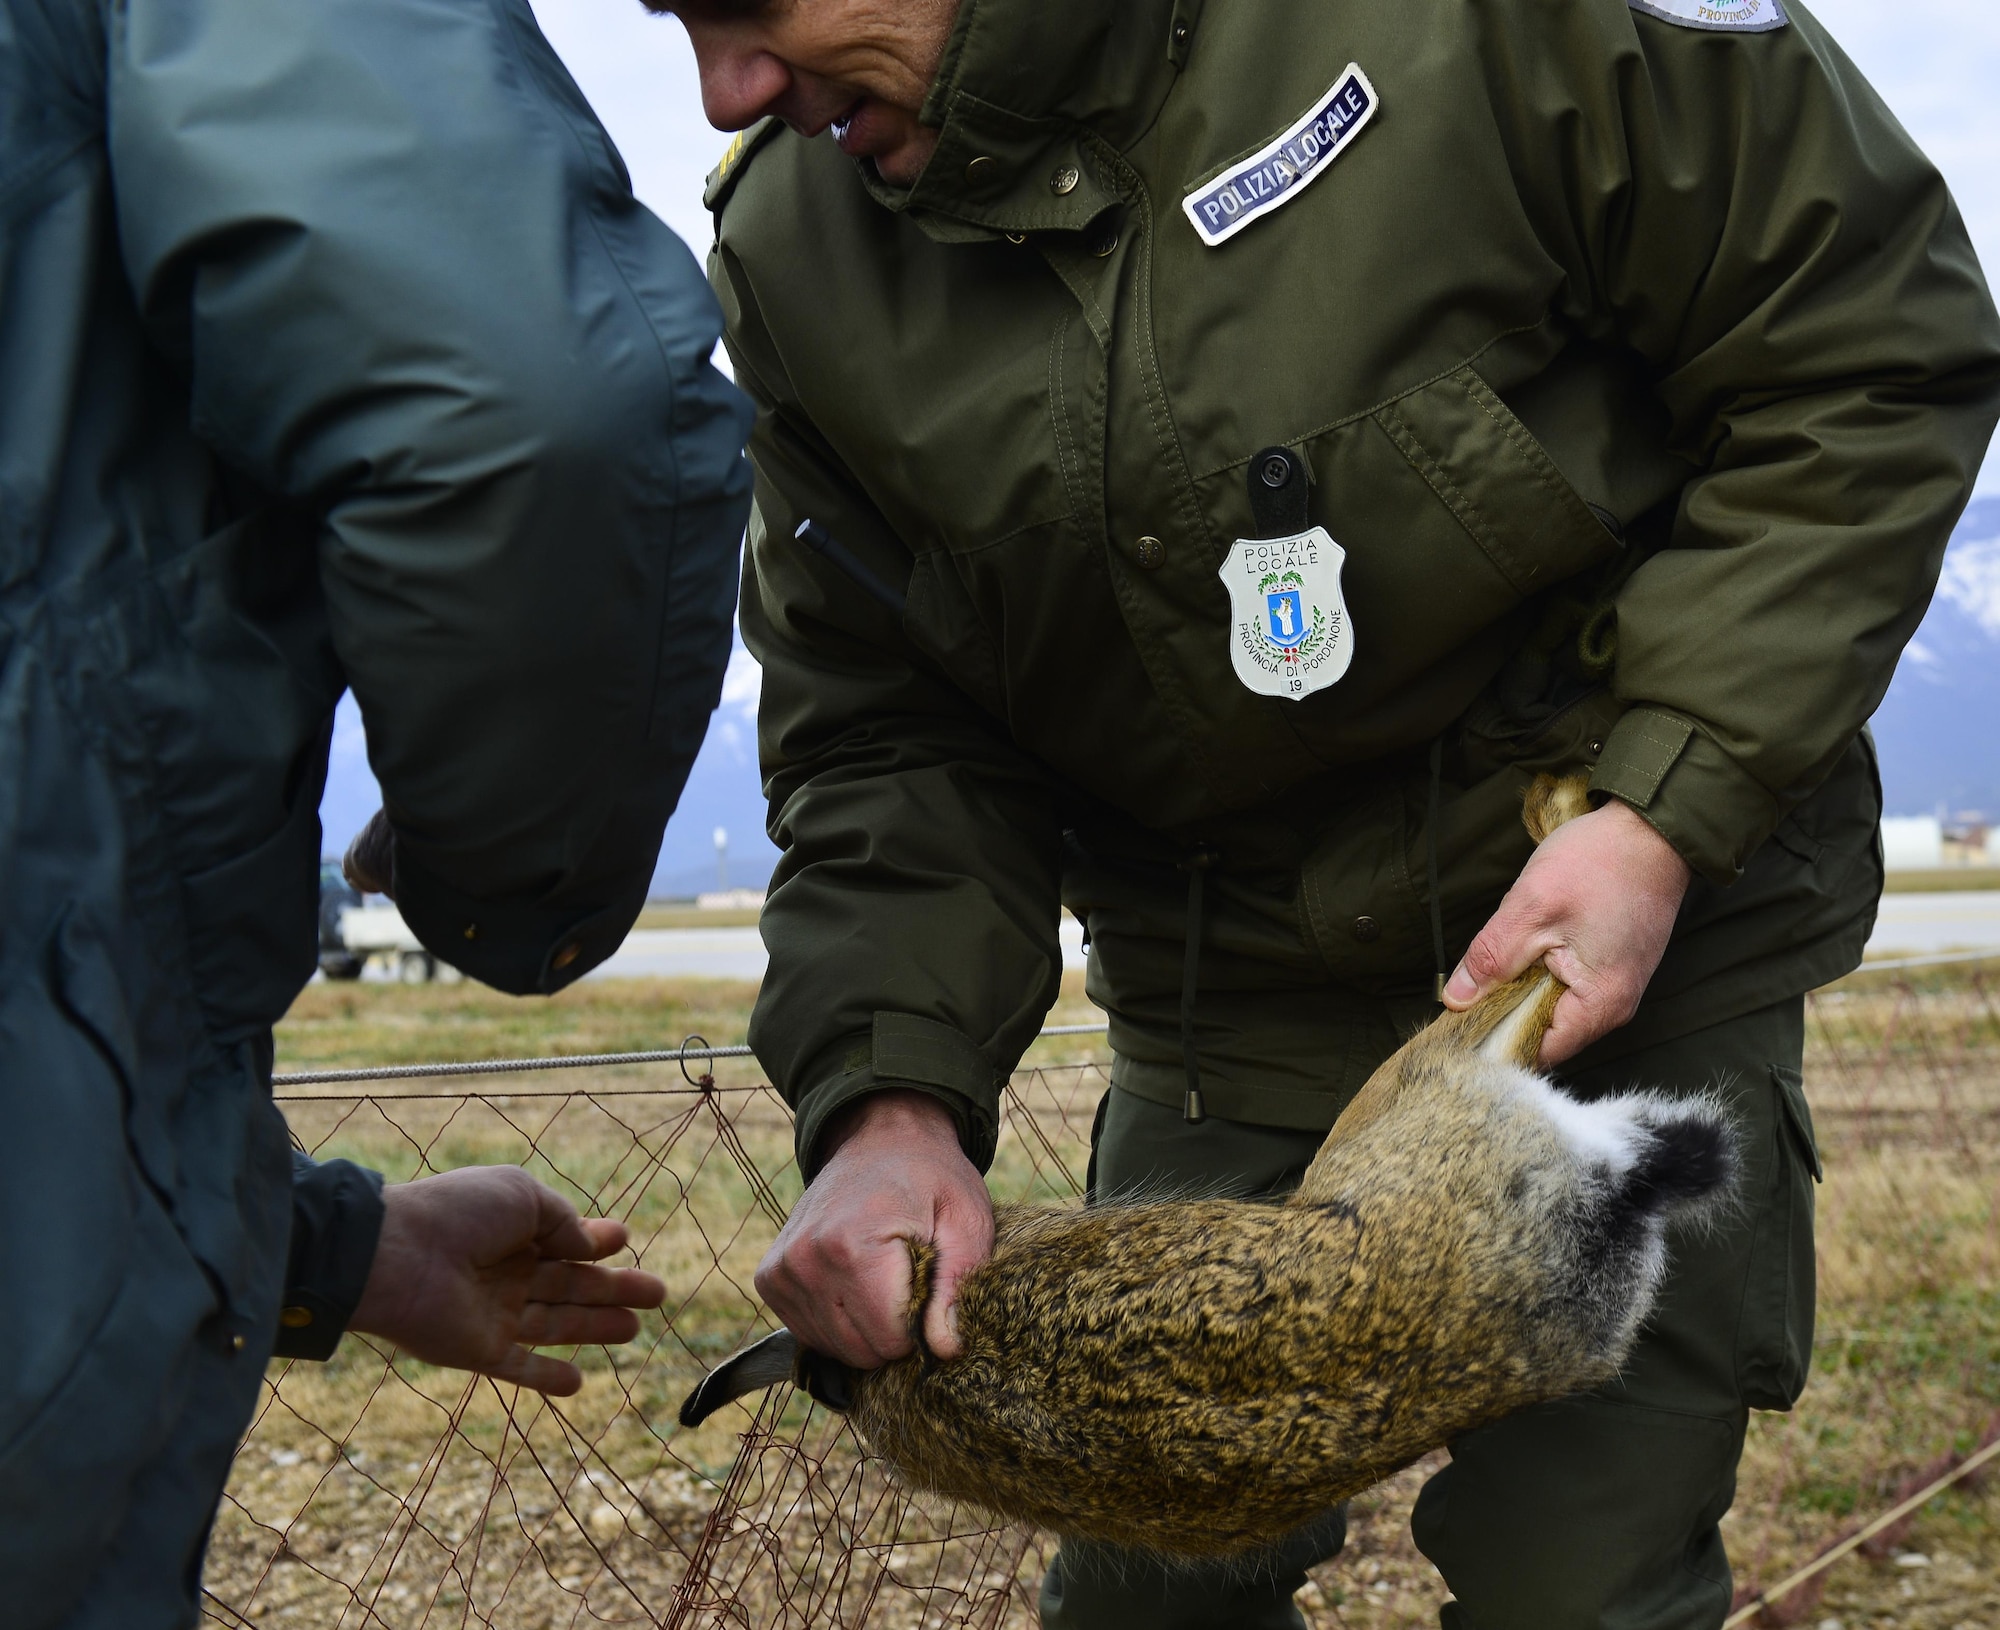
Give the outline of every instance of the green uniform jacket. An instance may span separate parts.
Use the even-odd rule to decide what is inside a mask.
[[[908,191],[777,127],[754,129],[714,178],[716,282],[740,381],[759,403],[758,490],[741,621],[765,674],[761,743],[782,862],[763,922],[772,957],[752,1040],[800,1112],[803,1155],[832,1106],[886,1083],[921,1086],[953,1105],[974,1154],[990,1147],[996,1081],[1018,1060],[1054,991],[1059,890],[1092,932],[1092,990],[1110,1011],[1122,1085],[1176,1102],[1185,853],[1203,843],[1223,854],[1202,951],[1199,1035],[1209,1110],[1283,1125],[1320,1126],[1426,1003],[1434,969],[1426,872],[1435,857],[1450,955],[1469,939],[1526,857],[1517,796],[1533,769],[1591,765],[1595,789],[1638,807],[1702,879],[1639,1028],[1686,1029],[1802,989],[1857,957],[1879,883],[1869,717],[1923,608],[2000,405],[2000,327],[1942,180],[1805,10],[1764,32],[1688,26],[1608,0],[1366,0],[1336,7],[1187,0],[965,0],[924,117],[942,130],[935,158]],[[1252,530],[1245,467],[1268,444],[1296,448],[1311,469],[1310,517],[1344,547],[1355,656],[1346,677],[1302,701],[1253,695],[1232,674],[1223,556]],[[1311,113],[1353,63],[1372,83],[1377,112],[1307,186],[1215,247],[1197,233],[1181,202]],[[810,516],[909,600],[900,617],[792,535]],[[1428,821],[1435,739],[1441,819]]]

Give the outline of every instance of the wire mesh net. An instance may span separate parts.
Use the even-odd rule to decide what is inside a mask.
[[[216,1527],[208,1570],[208,1612],[219,1622],[336,1626],[501,1625],[996,1625],[1021,1619],[1043,1560],[1040,1540],[939,1502],[911,1499],[862,1454],[843,1420],[777,1389],[745,1429],[736,1409],[692,1432],[677,1425],[679,1401],[717,1359],[770,1326],[751,1276],[798,1190],[788,1109],[742,1068],[697,1085],[672,1066],[608,1072],[587,1091],[468,1092],[458,1088],[284,1094],[283,1107],[303,1148],[359,1159],[399,1179],[481,1162],[518,1162],[592,1212],[626,1220],[641,1263],[667,1280],[667,1305],[632,1345],[583,1353],[584,1391],[561,1402],[402,1360],[369,1339],[349,1336],[331,1364],[274,1363]],[[1010,1198],[1073,1199],[1081,1195],[1091,1119],[1107,1080],[1099,1065],[1025,1072],[1010,1085],[994,1189]]]
[[[592,1212],[626,1220],[640,1262],[667,1281],[667,1305],[629,1346],[583,1352],[584,1390],[560,1402],[413,1362],[352,1335],[329,1364],[274,1362],[217,1522],[208,1562],[206,1608],[213,1623],[337,1627],[745,1626],[997,1627],[1034,1624],[1036,1587],[1053,1542],[968,1509],[901,1491],[862,1450],[843,1420],[784,1388],[688,1431],[677,1424],[679,1401],[715,1361],[771,1326],[752,1286],[753,1270],[799,1190],[788,1111],[748,1062],[727,1060],[698,1082],[670,1064],[594,1071],[588,1084],[469,1091],[461,1080],[379,1090],[311,1089],[280,1094],[297,1139],[310,1152],[356,1158],[399,1179],[473,1163],[518,1162]],[[1990,1302],[2000,1250],[1993,1200],[2000,1150],[2000,1010],[1992,983],[1977,976],[1944,984],[1884,980],[1812,998],[1806,1078],[1832,1180],[1821,1203],[1822,1258],[1829,1281],[1850,1288],[1885,1273],[1928,1275],[1946,1300],[1969,1285]],[[1010,1082],[992,1187],[1001,1199],[1081,1197],[1093,1114],[1108,1081],[1101,1063],[1025,1070]],[[1745,1572],[1775,1578],[1840,1527],[1823,1513],[1731,1536]],[[1368,1598],[1314,1587],[1303,1601],[1321,1625],[1423,1622],[1444,1592],[1436,1578],[1421,1618],[1357,1617]],[[1928,1405],[1976,1428],[2000,1399],[2000,1374],[1969,1365],[1958,1393]],[[1854,1327],[1846,1302],[1823,1309],[1822,1366],[1900,1334]],[[1927,1261],[1865,1262],[1868,1239],[1931,1243]],[[1778,1443],[1780,1499],[1786,1479],[1810,1481],[1813,1446]],[[1891,1416],[1909,1407],[1885,1366],[1880,1391],[1849,1402]],[[1884,1464],[1877,1480],[1886,1494],[1908,1466]]]
[[[1758,1422],[1759,1491],[1767,1512],[1740,1511],[1733,1546],[1742,1605],[1856,1531],[2000,1434],[2000,988],[1988,966],[1967,973],[1855,980],[1807,1000],[1806,1088],[1825,1169],[1816,1222],[1820,1306],[1811,1383],[1798,1411]],[[1973,1575],[1946,1590],[1926,1554],[1904,1549],[1915,1515],[1870,1538],[1860,1551],[1880,1568],[1818,1574],[1745,1621],[1767,1626],[1818,1623],[1824,1608],[1886,1610],[1907,1626],[2000,1623],[2000,1542],[1985,1501],[1959,1503],[1951,1519],[1968,1537],[1953,1566]],[[1923,1570],[1898,1572],[1898,1558]]]

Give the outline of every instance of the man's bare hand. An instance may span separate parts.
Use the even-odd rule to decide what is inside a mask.
[[[923,1324],[925,1345],[942,1361],[960,1355],[954,1314],[958,1283],[991,1252],[994,1230],[991,1200],[979,1173],[962,1152],[952,1118],[944,1106],[922,1092],[889,1089],[862,1100],[834,1122],[826,1134],[833,1151],[803,1195],[756,1274],[757,1290],[802,1343],[859,1369],[875,1369],[915,1349],[907,1318],[912,1285],[907,1241],[930,1241],[938,1254]]]
[[[393,898],[393,852],[394,834],[384,810],[378,809],[351,842],[343,858],[342,871],[349,884],[362,894],[375,893]]]
[[[1540,960],[1569,988],[1558,1005],[1539,1056],[1546,1067],[1563,1061],[1631,1018],[1664,952],[1690,878],[1689,868],[1672,846],[1626,804],[1615,800],[1558,828],[1536,851],[1445,987],[1446,1006],[1460,1010]]]
[[[649,1272],[595,1265],[627,1245],[625,1224],[608,1219],[581,1219],[567,1201],[515,1166],[470,1167],[384,1189],[385,1214],[374,1264],[349,1328],[387,1338],[418,1360],[488,1375],[558,1397],[578,1392],[582,1376],[574,1364],[530,1352],[532,1347],[624,1342],[639,1332],[636,1309],[659,1306],[665,1284]]]

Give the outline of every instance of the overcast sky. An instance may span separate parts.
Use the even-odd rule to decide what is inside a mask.
[[[2000,0],[1822,0],[1810,8],[1843,45],[1946,175],[1965,214],[1975,244],[1988,268],[2000,267],[2000,24]],[[710,233],[699,199],[701,183],[728,140],[708,127],[702,116],[691,52],[678,21],[646,13],[637,0],[537,0],[536,9],[545,31],[603,120],[624,156],[639,196],[701,252]],[[1990,459],[1979,490],[2000,493],[2000,464]],[[1291,110],[1274,110],[1274,127],[1289,119]]]

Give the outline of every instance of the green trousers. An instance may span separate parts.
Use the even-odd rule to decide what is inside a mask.
[[[1443,1630],[1718,1630],[1733,1590],[1718,1523],[1731,1504],[1749,1409],[1788,1409],[1804,1385],[1811,1350],[1814,1294],[1813,1185],[1819,1170],[1800,1080],[1804,1000],[1793,998],[1722,1024],[1563,1074],[1561,1085],[1584,1098],[1640,1086],[1677,1093],[1721,1092],[1736,1118],[1743,1164],[1737,1209],[1721,1227],[1670,1234],[1671,1268],[1656,1309],[1619,1379],[1595,1392],[1531,1408],[1453,1442],[1450,1463],[1423,1488],[1411,1523],[1417,1544],[1441,1572],[1454,1598],[1441,1611]],[[1266,1555],[1225,1565],[1174,1564],[1094,1545],[1066,1544],[1043,1580],[1041,1622],[1050,1630],[1297,1630],[1304,1622],[1292,1600],[1309,1567],[1336,1555],[1345,1535],[1338,1510]],[[1216,1120],[1190,1126],[1176,1112],[1114,1088],[1102,1107],[1092,1155],[1093,1192],[1107,1197],[1197,1189],[1251,1197],[1281,1194],[1296,1184],[1321,1140],[1316,1134]]]

